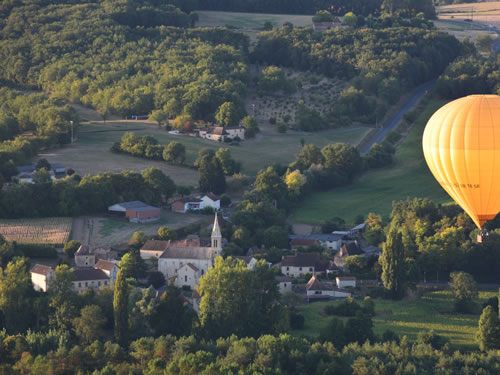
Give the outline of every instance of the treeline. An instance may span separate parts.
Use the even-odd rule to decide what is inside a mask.
[[[124,116],[149,113],[154,109],[164,109],[170,118],[184,113],[196,119],[213,120],[215,111],[222,103],[229,101],[242,108],[248,76],[245,58],[249,43],[247,36],[223,28],[193,29],[160,26],[154,27],[134,27],[117,22],[108,11],[114,12],[115,7],[122,8],[121,2],[98,2],[86,1],[75,4],[48,6],[19,4],[12,8],[8,16],[0,22],[0,79],[13,84],[39,88],[57,97],[96,108],[105,119],[111,112]],[[148,6],[161,10],[162,2],[150,1]],[[133,16],[136,3],[126,2],[132,6],[125,11]]]
[[[397,102],[403,92],[438,76],[444,71],[448,64],[462,52],[461,44],[454,37],[447,34],[422,28],[402,27],[392,27],[373,30],[351,28],[320,33],[316,33],[310,28],[294,28],[290,25],[281,28],[259,34],[257,46],[251,56],[255,62],[290,67],[300,70],[309,70],[331,77],[337,77],[341,79],[352,79],[353,86],[341,92],[339,99],[332,105],[324,120],[311,122],[307,120],[315,117],[305,108],[297,108],[298,128],[315,127],[336,126],[344,125],[354,121],[373,123],[384,116],[388,106]]]
[[[107,211],[107,207],[118,202],[140,200],[150,204],[161,205],[175,193],[175,183],[160,170],[155,168],[148,168],[141,173],[133,171],[124,171],[117,173],[106,172],[95,176],[88,175],[82,178],[76,175],[52,182],[49,177],[46,181],[32,184],[10,184],[0,192],[0,217],[9,218],[62,216],[76,216]]]
[[[427,18],[436,18],[434,6],[432,0],[408,0],[404,1],[398,0],[314,0],[310,1],[294,0],[199,0],[199,9],[209,10],[264,13],[307,14],[313,14],[320,10],[328,9],[335,15],[343,16],[349,11],[361,16],[376,15],[383,13],[397,14],[406,17],[411,17],[415,16],[419,13],[424,13]]]
[[[120,142],[115,142],[111,148],[111,152],[123,152],[134,156],[157,160],[164,160],[172,164],[183,164],[186,156],[186,150],[184,145],[178,142],[173,141],[166,145],[159,144],[157,139],[148,135],[139,138],[134,132],[126,132],[123,136]]]
[[[8,180],[13,176],[17,174],[16,165],[26,163],[43,148],[55,145],[62,145],[71,141],[71,121],[73,121],[75,130],[78,126],[78,117],[75,111],[60,100],[48,98],[43,94],[30,94],[3,87],[0,91],[0,173],[4,180]]]
[[[470,55],[459,58],[450,64],[439,79],[436,89],[437,93],[442,97],[448,99],[454,99],[474,94],[498,94],[500,91],[500,59],[487,59],[479,55],[471,54]]]

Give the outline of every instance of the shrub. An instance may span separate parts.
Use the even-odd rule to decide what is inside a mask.
[[[53,246],[42,244],[16,244],[16,249],[23,253],[23,255],[29,258],[57,258],[57,250]]]
[[[300,314],[296,313],[290,313],[290,327],[293,329],[303,329],[305,320],[304,316]]]
[[[75,240],[71,240],[64,245],[64,253],[69,257],[73,257],[75,253],[79,248],[81,245],[81,243],[80,242]]]

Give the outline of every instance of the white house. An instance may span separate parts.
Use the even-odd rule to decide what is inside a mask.
[[[342,236],[333,234],[313,234],[311,235],[289,235],[289,239],[296,242],[300,240],[305,241],[311,241],[311,244],[318,244],[322,247],[337,251],[341,248],[342,244]],[[301,247],[306,247],[305,245]]]
[[[241,140],[245,140],[245,128],[242,126],[233,126],[227,127],[215,126],[211,126],[204,129],[199,129],[199,136],[202,138],[211,140],[215,141],[224,142],[226,138],[232,140],[238,138]]]
[[[338,288],[347,288],[347,287],[351,288],[355,288],[356,286],[356,277],[349,277],[343,276],[341,277],[336,277],[336,284]]]
[[[110,286],[110,278],[104,271],[100,269],[88,268],[74,268],[73,273],[72,290],[76,292],[84,291],[89,288],[96,289],[96,290],[106,286]]]
[[[50,266],[40,265],[42,264],[37,264],[30,269],[31,278],[32,282],[35,290],[40,291],[46,292],[48,290],[49,282],[53,275],[53,270]]]
[[[286,276],[277,276],[274,278],[278,281],[279,285],[279,290],[281,294],[287,293],[288,292],[292,292],[292,280],[290,277]]]
[[[320,254],[316,252],[310,253],[298,253],[293,256],[285,256],[281,262],[281,273],[292,278],[299,278],[304,277],[304,275],[308,273],[312,273],[320,271],[318,267],[321,263],[320,258]]]
[[[103,271],[109,278],[111,282],[115,282],[117,274],[119,270],[118,266],[115,262],[102,259],[98,261],[94,267],[95,269],[99,269]]]
[[[336,298],[345,298],[351,296],[351,294],[349,291],[334,287],[331,283],[323,283],[318,280],[314,274],[306,285],[306,295],[308,299],[313,299]]]
[[[245,138],[245,128],[242,126],[229,126],[231,127],[226,127],[225,130],[227,134],[228,138],[232,139],[239,138],[240,140],[244,140]]]
[[[171,243],[165,250],[158,260],[158,271],[162,273],[166,280],[174,278],[177,286],[188,286],[192,287],[198,284],[198,280],[202,276],[211,268],[216,257],[221,255],[222,249],[222,236],[216,214],[212,231],[210,246],[194,246],[187,242],[185,246],[178,243]],[[188,279],[192,276],[193,280]]]
[[[216,195],[212,193],[209,193],[205,195],[201,198],[200,210],[206,207],[210,207],[217,211],[220,210],[220,198]]]

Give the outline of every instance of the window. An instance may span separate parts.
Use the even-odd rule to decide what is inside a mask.
[[[311,272],[313,272],[313,268],[310,267],[309,270]]]
[[[315,290],[315,294],[320,295],[318,294],[322,294],[322,292],[317,290],[316,292]]]
[[[101,286],[101,282],[99,280],[98,282],[98,286]]]
[[[78,285],[79,288],[81,288],[81,282],[79,282]]]
[[[302,267],[301,268],[300,266],[299,271],[302,271]]]
[[[204,270],[202,268],[201,273],[202,277],[204,274]]]
[[[94,281],[91,281],[91,285],[93,286],[94,285]]]
[[[104,285],[108,285],[107,281],[104,281]]]
[[[288,287],[287,286],[287,285],[288,284],[284,283],[284,288]]]
[[[85,282],[85,287],[88,287],[88,282]]]
[[[185,282],[187,282],[187,275],[185,275]]]
[[[286,267],[286,270],[289,271],[289,267]]]

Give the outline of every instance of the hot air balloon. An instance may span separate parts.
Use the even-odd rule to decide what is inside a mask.
[[[500,96],[494,95],[471,95],[451,102],[442,107],[431,117],[426,126],[423,136],[423,150],[426,161],[434,177],[454,200],[459,205],[468,213],[479,229],[489,220],[493,219],[500,210]]]

